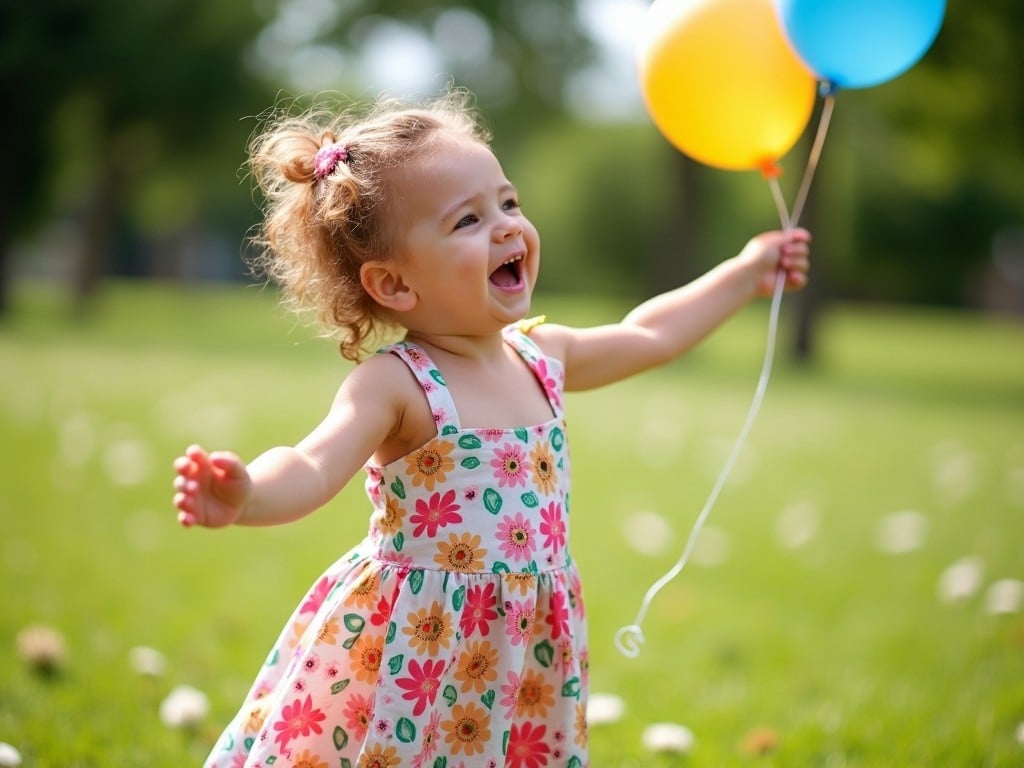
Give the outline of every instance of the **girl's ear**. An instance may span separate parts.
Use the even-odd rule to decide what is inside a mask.
[[[392,263],[374,260],[363,263],[360,268],[360,282],[367,294],[377,303],[383,307],[396,312],[405,312],[414,308],[418,298],[416,293],[406,285]]]

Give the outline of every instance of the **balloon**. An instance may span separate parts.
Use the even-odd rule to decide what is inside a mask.
[[[815,98],[815,78],[787,43],[771,0],[655,0],[648,10],[638,49],[638,73],[645,105],[656,127],[674,146],[697,161],[727,170],[758,169],[768,170],[796,143],[810,118]]]
[[[842,88],[858,88],[877,85],[895,77],[913,66],[927,51],[940,31],[945,9],[945,0],[776,0],[778,13],[785,35],[805,64],[824,82]]]

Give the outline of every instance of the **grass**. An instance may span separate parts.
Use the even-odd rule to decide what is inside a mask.
[[[591,729],[594,768],[785,766],[832,768],[1018,766],[1024,759],[1016,728],[1024,719],[1024,614],[985,611],[986,591],[997,579],[1024,579],[1024,327],[971,315],[876,307],[834,307],[822,321],[819,360],[804,369],[779,361],[750,442],[714,510],[693,562],[657,596],[645,623],[647,642],[637,659],[620,657],[611,640],[619,627],[632,621],[644,592],[675,560],[743,421],[761,360],[765,314],[762,305],[743,313],[684,361],[610,388],[571,396],[569,413],[574,462],[574,549],[585,580],[591,637],[591,690],[621,695],[627,707],[622,721]],[[177,528],[170,505],[170,461],[190,440],[234,448],[244,455],[299,438],[322,414],[347,368],[325,343],[284,315],[267,291],[112,285],[91,317],[70,319],[55,295],[36,289],[20,293],[14,318],[0,329],[0,579],[0,739],[18,747],[27,766],[196,766],[238,704],[284,618],[311,580],[364,532],[368,507],[356,482],[324,510],[290,527],[190,532]],[[35,674],[13,651],[18,630],[40,622],[63,632],[69,652],[59,675]],[[173,685],[196,685],[211,698],[211,714],[200,728],[172,732],[158,720],[158,705]],[[642,729],[656,721],[681,722],[693,731],[697,744],[687,756],[652,755],[641,744]],[[984,566],[980,590],[952,604],[938,599],[936,586],[947,567],[968,556]],[[922,546],[898,556],[878,550],[879,525],[908,509],[925,532]],[[610,319],[619,307],[540,296],[536,307],[558,322]],[[139,644],[158,648],[169,658],[166,675],[152,680],[130,670],[128,651]],[[777,747],[761,757],[742,746],[747,734],[766,728]],[[778,543],[784,523],[804,534],[802,545]]]

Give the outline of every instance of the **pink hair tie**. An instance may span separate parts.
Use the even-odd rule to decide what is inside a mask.
[[[332,174],[336,169],[339,162],[346,162],[348,157],[347,149],[341,144],[333,143],[321,147],[314,156],[314,176],[316,180],[320,180]]]

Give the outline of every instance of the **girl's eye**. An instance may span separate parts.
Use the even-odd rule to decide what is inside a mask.
[[[519,208],[519,201],[515,198],[508,198],[503,204],[503,210],[515,210]]]
[[[478,217],[474,214],[468,214],[460,219],[455,225],[455,229],[460,229],[464,227],[472,225],[478,221]]]

